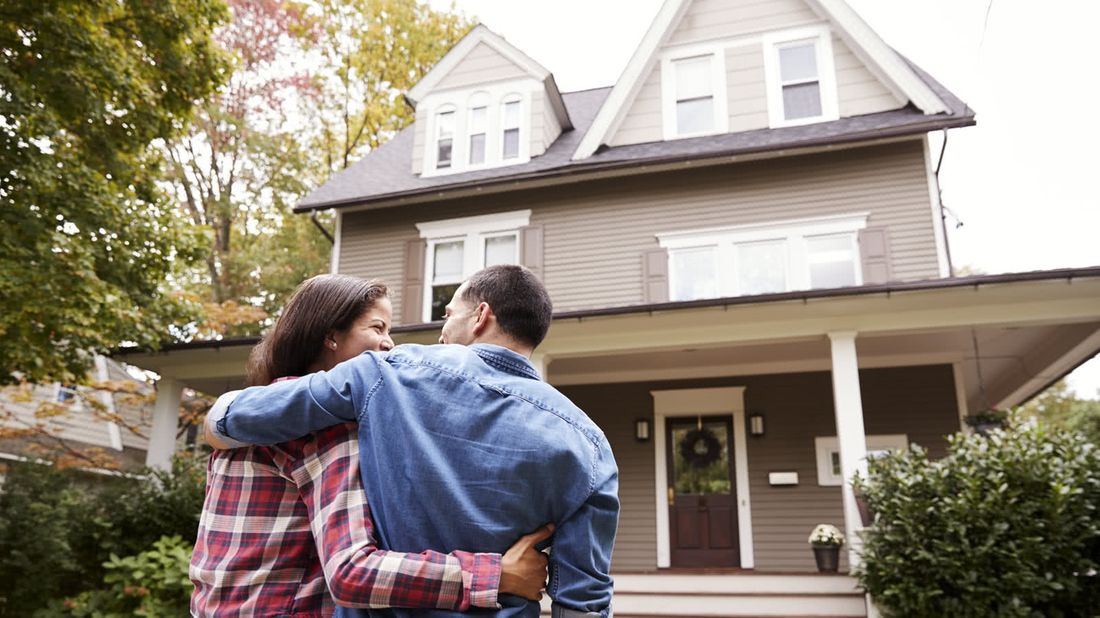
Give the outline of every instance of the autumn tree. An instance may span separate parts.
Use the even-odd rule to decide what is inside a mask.
[[[1064,379],[1057,382],[1022,407],[1021,412],[1026,416],[1038,418],[1058,428],[1082,434],[1100,446],[1100,399],[1091,399],[1079,397],[1069,387]]]

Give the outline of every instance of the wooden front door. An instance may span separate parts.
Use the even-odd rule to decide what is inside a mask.
[[[669,419],[666,437],[668,458],[670,545],[672,567],[735,567],[740,565],[733,464],[733,440],[731,419],[727,416]]]

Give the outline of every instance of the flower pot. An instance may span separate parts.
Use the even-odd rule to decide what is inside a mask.
[[[824,546],[814,545],[813,550],[817,567],[819,572],[828,573],[837,573],[839,564],[839,554],[840,546]]]

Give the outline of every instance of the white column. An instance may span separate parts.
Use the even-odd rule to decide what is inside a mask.
[[[549,384],[547,370],[552,359],[551,356],[543,353],[536,352],[531,355],[529,360],[542,379]]]
[[[852,569],[859,563],[859,553],[862,544],[857,532],[863,527],[851,483],[857,472],[862,478],[867,479],[866,443],[855,340],[857,332],[834,332],[828,334],[831,342],[832,373],[835,413],[842,474],[845,481],[842,489],[845,530],[849,551],[849,564]]]
[[[146,460],[146,465],[164,470],[170,470],[172,457],[174,453],[178,428],[179,412],[183,386],[181,383],[163,376],[156,384],[157,395],[154,408],[152,429],[150,435]]]

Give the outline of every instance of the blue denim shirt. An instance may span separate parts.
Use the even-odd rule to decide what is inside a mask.
[[[345,421],[358,420],[363,482],[382,548],[407,552],[468,550],[504,553],[519,537],[550,521],[558,525],[551,544],[549,592],[556,616],[608,615],[613,590],[609,569],[619,510],[617,467],[605,435],[579,408],[541,379],[525,357],[502,347],[477,343],[471,347],[403,345],[388,353],[367,352],[323,373],[240,392],[216,424],[218,433],[232,440],[265,445],[287,441]],[[483,613],[499,616],[538,616],[539,604],[509,595],[500,595],[501,610]],[[394,609],[369,611],[372,616],[452,616],[460,612]],[[341,609],[343,615],[356,615],[357,610]]]

